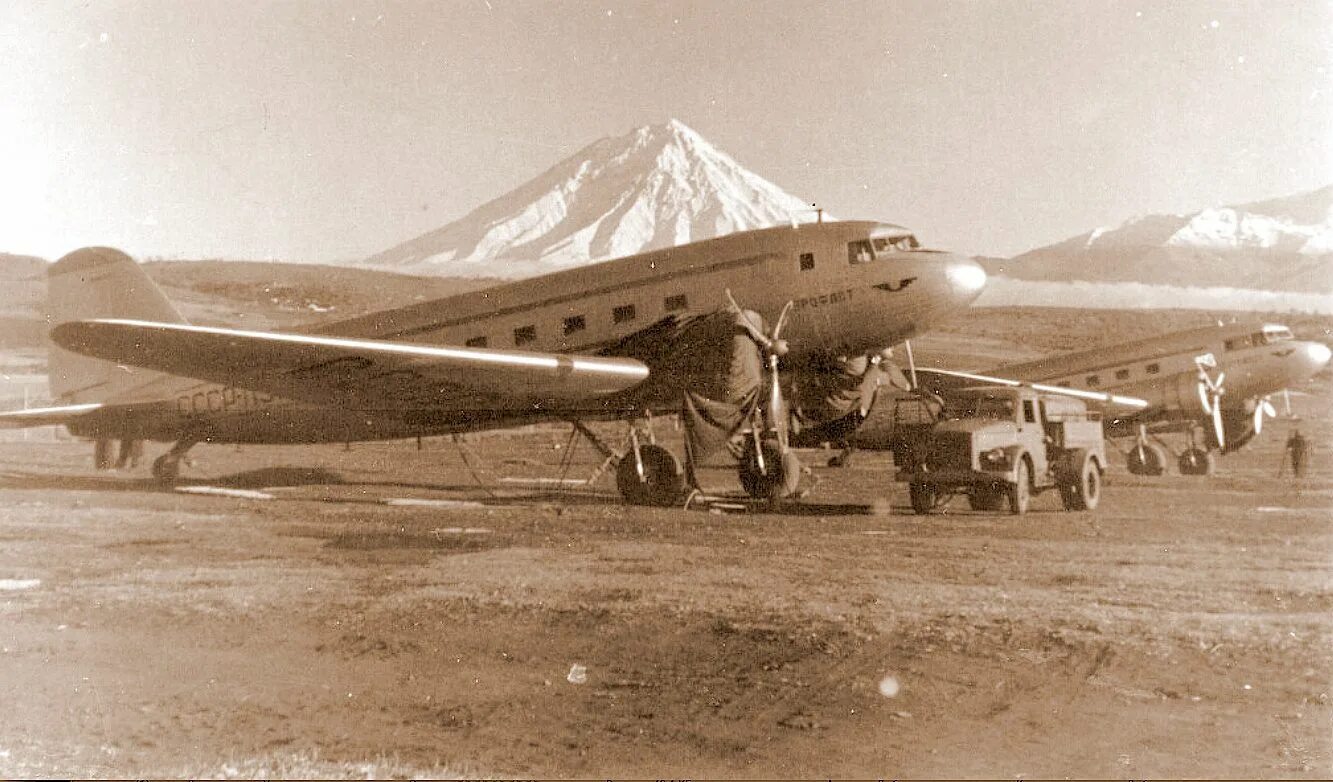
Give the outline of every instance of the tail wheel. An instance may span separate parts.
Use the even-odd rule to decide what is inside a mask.
[[[168,481],[175,480],[179,475],[179,458],[175,457],[170,454],[165,454],[155,459],[152,465],[152,474],[157,480]]]
[[[684,497],[684,480],[682,467],[678,459],[668,450],[661,446],[650,444],[639,447],[639,461],[637,462],[632,452],[621,459],[616,470],[616,486],[627,503],[638,505],[671,506]],[[642,465],[642,475],[639,470],[640,461]]]
[[[1154,476],[1162,475],[1166,469],[1167,460],[1165,451],[1160,446],[1149,443],[1143,443],[1135,446],[1129,453],[1127,457],[1127,469],[1132,474]]]
[[[929,514],[935,506],[937,494],[934,487],[925,483],[914,482],[909,485],[909,494],[913,511],[917,514]]]
[[[738,469],[739,478],[745,492],[755,499],[778,500],[796,493],[800,477],[800,463],[795,453],[789,450],[784,453],[775,440],[766,440],[756,447],[753,437],[747,437]]]
[[[1179,472],[1183,475],[1208,475],[1212,473],[1215,466],[1214,458],[1212,453],[1198,448],[1190,448],[1183,452],[1178,459]]]
[[[1027,512],[1030,502],[1030,471],[1026,459],[1020,459],[1017,466],[1015,482],[1006,487],[1005,491],[1009,513],[1013,515],[1020,515]]]
[[[1060,489],[1063,504],[1066,510],[1075,511],[1089,511],[1095,509],[1099,503],[1101,490],[1101,473],[1092,459],[1085,459],[1079,472],[1071,476],[1067,482],[1061,484]]]

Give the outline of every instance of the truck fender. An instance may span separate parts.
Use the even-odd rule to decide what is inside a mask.
[[[1032,460],[1026,449],[1020,445],[1011,445],[1004,449],[1010,465],[1010,470],[1006,477],[1012,482],[1016,479],[1016,473],[1017,465],[1022,461],[1026,461],[1027,465],[1030,487],[1035,485],[1036,481],[1036,477]]]

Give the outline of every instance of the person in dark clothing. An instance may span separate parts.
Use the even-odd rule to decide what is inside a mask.
[[[1293,477],[1300,478],[1304,476],[1305,466],[1308,449],[1308,443],[1297,427],[1292,433],[1286,442],[1283,457],[1283,467],[1289,455]]]

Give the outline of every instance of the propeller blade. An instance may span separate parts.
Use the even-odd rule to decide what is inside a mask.
[[[1211,414],[1213,409],[1211,395],[1207,375],[1201,375],[1200,380],[1196,387],[1202,410],[1206,414]]]
[[[772,341],[775,343],[779,341],[782,330],[787,320],[788,315],[793,308],[794,302],[789,300],[784,306],[780,313],[772,333]]]
[[[1225,447],[1225,438],[1223,420],[1220,404],[1214,403],[1212,410],[1212,420],[1219,451]]]
[[[1255,433],[1258,434],[1262,432],[1262,428],[1265,417],[1276,418],[1276,411],[1270,400],[1266,396],[1258,401],[1255,407],[1253,421],[1253,428]]]

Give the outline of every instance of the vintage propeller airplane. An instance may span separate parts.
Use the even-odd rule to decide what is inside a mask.
[[[84,248],[49,266],[50,378],[54,407],[0,413],[0,427],[64,425],[75,435],[98,442],[98,466],[109,467],[112,441],[126,448],[146,440],[175,443],[152,464],[156,477],[174,479],[185,451],[199,443],[305,443],[397,439],[567,420],[591,438],[584,420],[622,420],[630,422],[629,446],[617,469],[617,484],[627,501],[664,504],[680,499],[690,478],[675,455],[657,444],[640,442],[637,424],[655,412],[686,412],[687,465],[741,435],[748,435],[738,471],[746,489],[756,496],[780,497],[794,490],[800,466],[787,444],[785,404],[777,373],[797,377],[829,356],[871,353],[905,339],[966,308],[986,284],[983,268],[967,257],[922,248],[905,227],[866,221],[828,221],[750,231],[613,260],[298,331],[267,332],[188,324],[132,258],[112,248]]]
[[[1138,341],[994,368],[983,375],[939,370],[922,370],[926,387],[1003,381],[1011,378],[1061,389],[1143,399],[1145,406],[1106,405],[1105,430],[1109,437],[1135,437],[1134,445],[1126,456],[1127,468],[1132,474],[1161,475],[1168,466],[1165,434],[1185,434],[1185,446],[1175,457],[1181,474],[1210,474],[1215,465],[1214,454],[1237,451],[1262,431],[1265,419],[1276,415],[1270,396],[1301,385],[1329,365],[1331,349],[1320,342],[1296,340],[1289,327],[1273,323],[1239,322],[1180,331]],[[871,430],[861,436],[873,438]]]

